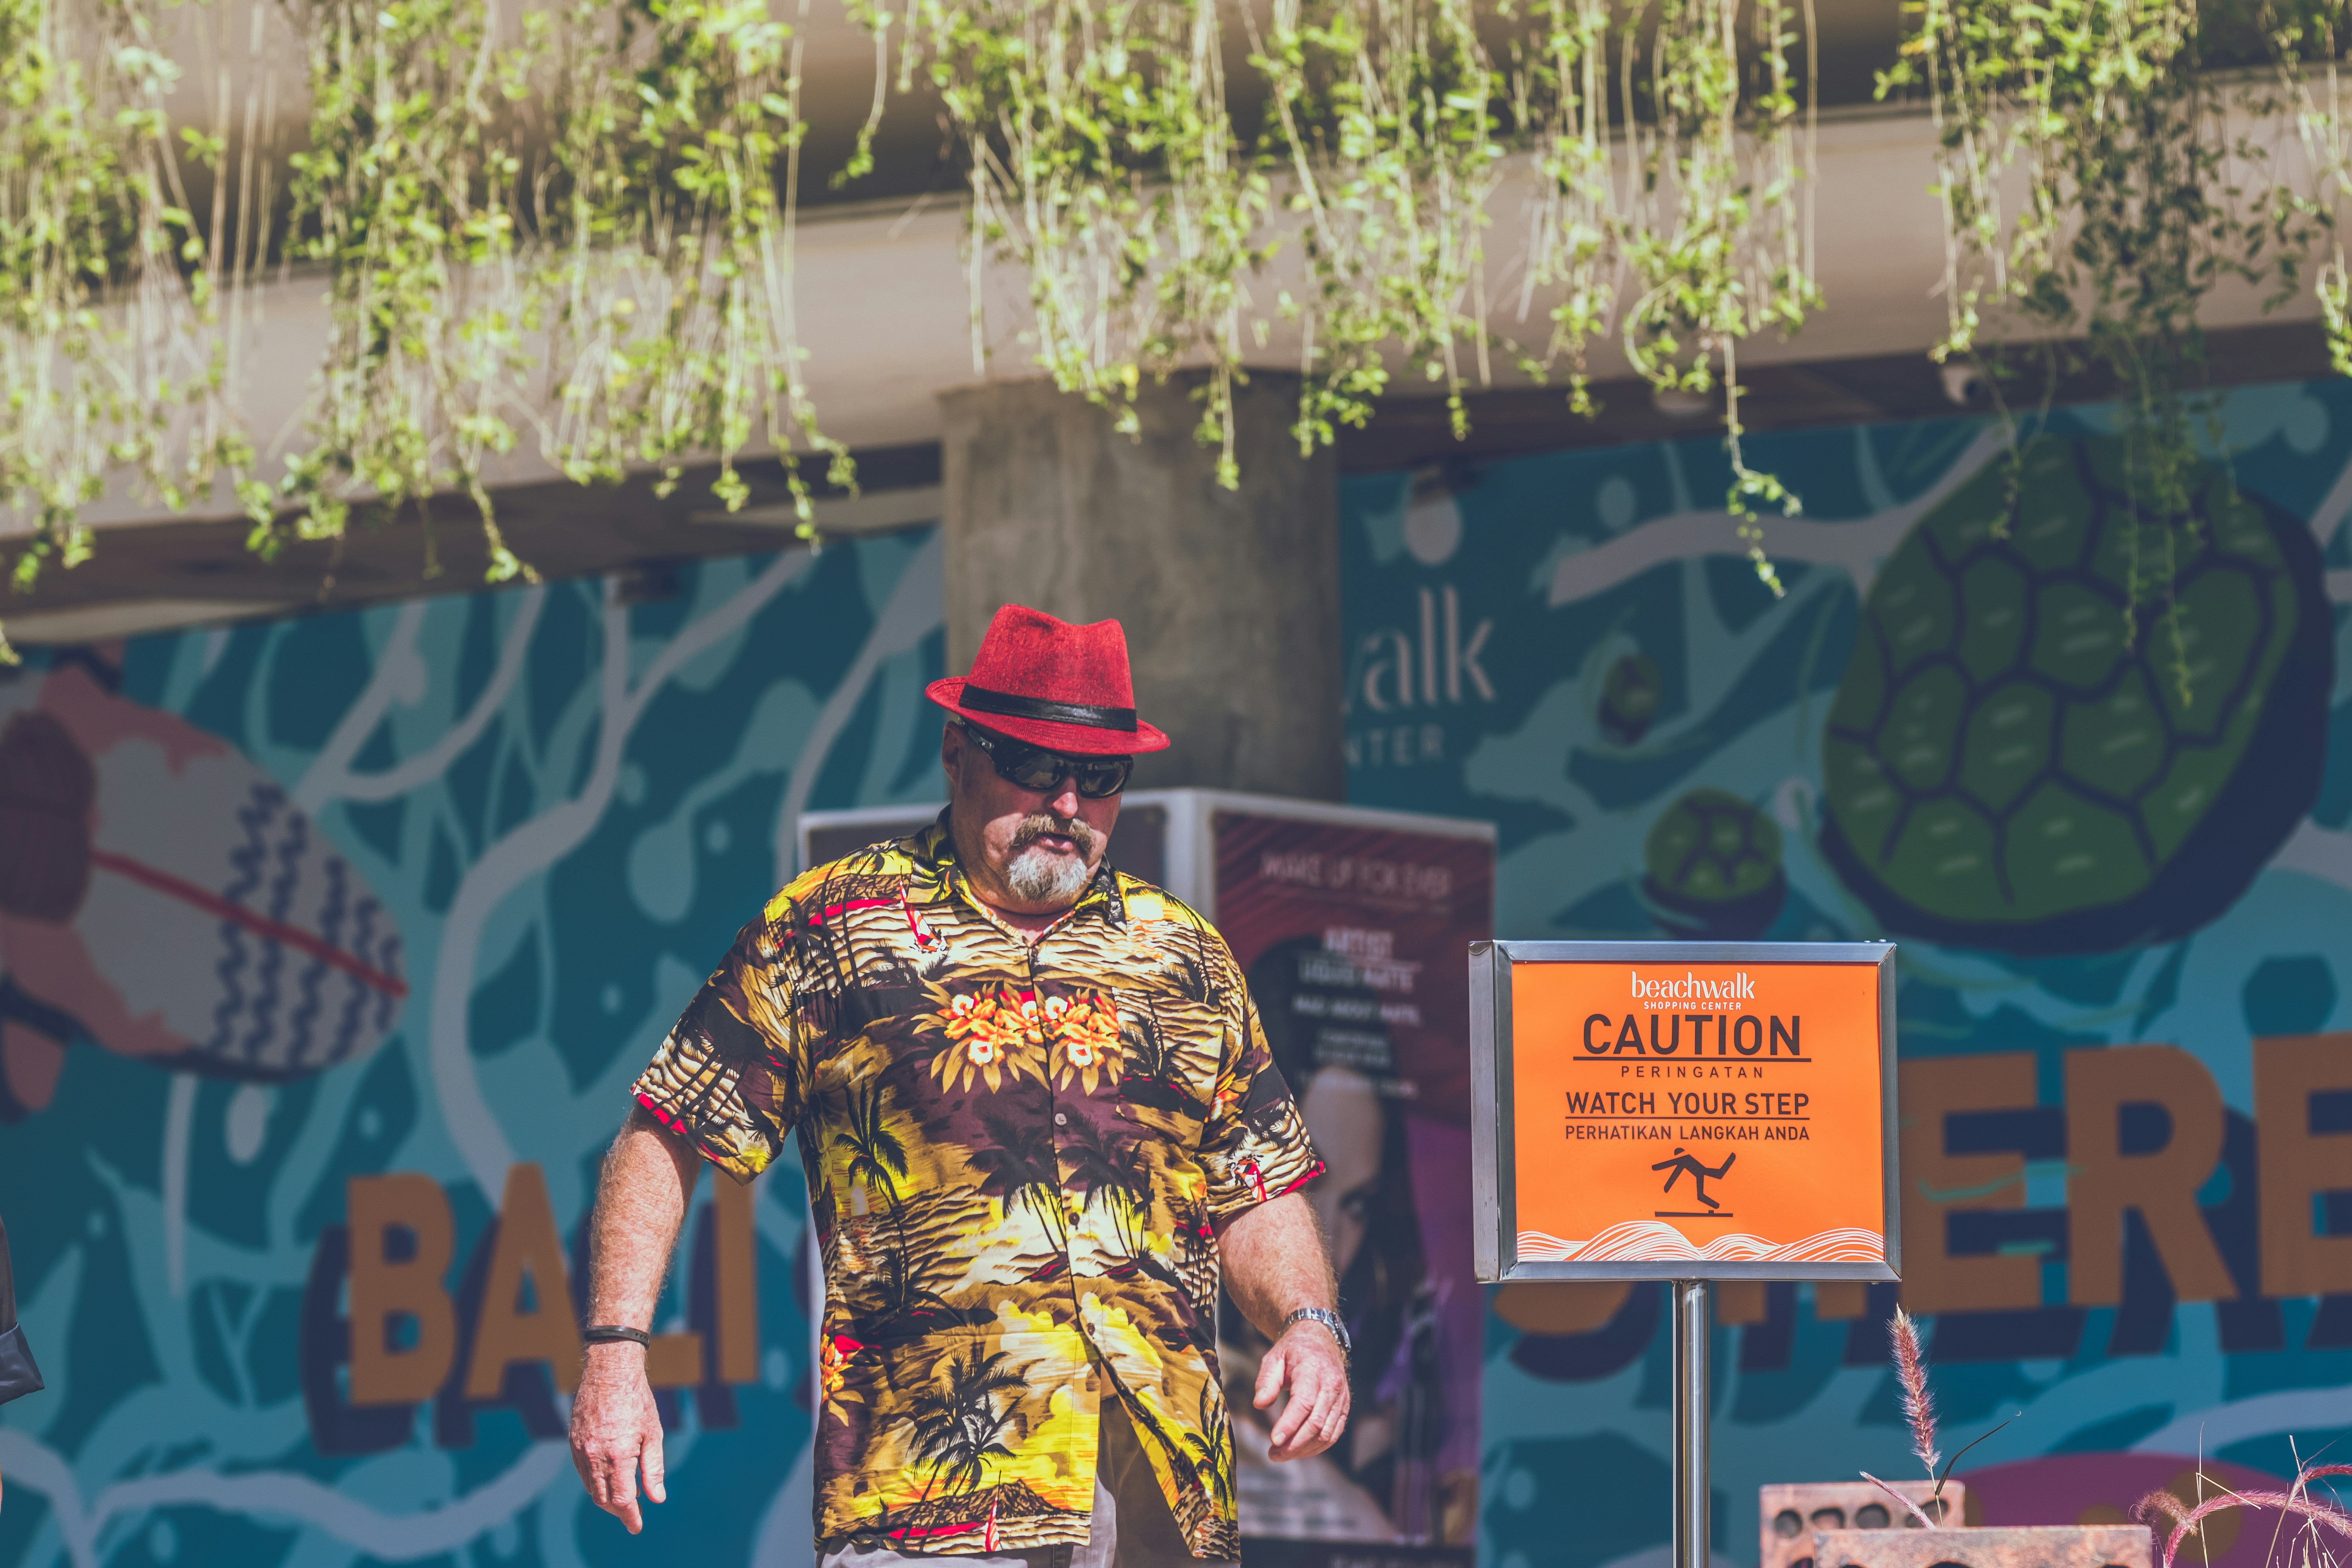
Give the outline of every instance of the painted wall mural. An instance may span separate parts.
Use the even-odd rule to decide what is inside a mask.
[[[747,1191],[705,1181],[656,1326],[674,1499],[636,1542],[587,1504],[571,1470],[557,1394],[574,1376],[582,1219],[632,1076],[741,922],[789,873],[800,811],[936,796],[936,728],[919,694],[943,661],[939,542],[922,532],[688,568],[673,596],[630,604],[601,579],[38,656],[0,681],[0,1181],[24,1322],[49,1389],[0,1410],[0,1563],[22,1565],[445,1563],[567,1565],[661,1560],[770,1564],[808,1562],[806,1275],[800,1174],[791,1168]]]
[[[1500,826],[1498,935],[1895,940],[1900,943],[1906,1305],[1928,1316],[1945,1430],[1960,1441],[2010,1419],[1969,1460],[1971,1509],[1991,1522],[2099,1521],[2208,1457],[2273,1478],[2352,1428],[2352,1031],[2346,992],[2352,914],[2352,722],[2344,603],[2352,599],[2352,383],[2243,389],[2224,400],[2193,504],[2200,544],[2176,578],[2183,640],[2122,620],[2135,530],[2104,411],[2064,411],[2027,433],[2013,506],[2000,428],[1966,419],[1772,437],[1759,459],[1803,494],[1806,516],[1769,526],[1788,596],[1775,601],[1738,557],[1714,498],[1727,477],[1711,439],[1350,478],[1342,499],[1349,789],[1356,803],[1493,818]],[[1491,1568],[1573,1568],[1662,1560],[1668,1530],[1668,1359],[1656,1287],[1596,1286],[1495,1291],[1486,1337],[1482,1556]],[[1884,1345],[1896,1287],[1726,1287],[1716,1357],[1717,1550],[1752,1563],[1757,1484],[1909,1472]]]
[[[8,1568],[411,1563],[530,1568],[661,1561],[806,1563],[807,1270],[796,1170],[740,1195],[703,1184],[657,1327],[675,1500],[634,1542],[582,1499],[559,1436],[581,1219],[629,1078],[750,910],[782,879],[800,810],[936,798],[935,722],[919,692],[943,659],[938,543],[921,533],[691,568],[673,598],[630,604],[594,581],[52,654],[0,680],[0,1181],[25,1321],[50,1389],[0,1410],[0,1563]],[[2210,546],[2182,576],[2193,691],[2182,704],[2159,639],[2120,640],[2112,434],[2095,409],[2035,432],[2021,510],[1998,531],[2000,433],[1970,420],[1772,437],[1769,465],[1798,481],[1809,516],[1771,529],[1790,595],[1775,602],[1725,548],[1719,457],[1706,439],[1349,479],[1343,535],[1351,798],[1498,823],[1500,933],[1895,938],[1902,942],[1907,1296],[1926,1314],[1949,1430],[2018,1418],[1971,1457],[1971,1498],[1991,1521],[2106,1517],[2204,1451],[2248,1483],[2352,1428],[2352,1047],[2341,968],[2352,917],[2352,727],[2341,605],[2352,597],[2352,384],[2233,394],[2198,503]],[[1592,1568],[1664,1557],[1669,1385],[1657,1291],[1608,1287],[1495,1294],[1486,1321],[1479,1542],[1488,1568]],[[1751,1562],[1745,1502],[1759,1482],[1901,1469],[1898,1419],[1880,1347],[1892,1289],[1727,1289],[1717,1354],[1718,1547]]]

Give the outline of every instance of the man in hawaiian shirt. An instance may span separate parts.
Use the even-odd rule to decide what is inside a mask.
[[[1037,1568],[1123,1568],[1239,1557],[1234,1456],[1214,1346],[1218,1281],[1274,1342],[1253,1394],[1261,1409],[1284,1400],[1271,1436],[1276,1460],[1315,1455],[1338,1438],[1349,1411],[1344,1340],[1328,1256],[1301,1186],[1321,1171],[1228,948],[1198,914],[1104,861],[1133,755],[1169,742],[1135,715],[1124,635],[1116,621],[1079,626],[1013,605],[993,620],[968,679],[934,682],[929,694],[952,714],[941,744],[952,804],[932,827],[803,873],[748,925],[636,1082],[637,1107],[606,1160],[594,1218],[587,1363],[572,1410],[574,1463],[598,1505],[640,1530],[636,1486],[664,1500],[662,1439],[642,1346],[701,1157],[748,1181],[797,1136],[827,1278],[814,1437],[815,1531],[823,1568],[871,1568],[939,1554]]]

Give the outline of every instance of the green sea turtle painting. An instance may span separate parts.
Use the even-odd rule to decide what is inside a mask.
[[[1718,789],[1700,788],[1681,796],[1654,822],[1645,842],[1643,891],[1660,924],[1677,935],[1715,940],[1751,939],[1768,929],[1786,900],[1787,889],[1780,831],[1771,819],[1744,799]]]
[[[2116,439],[2042,437],[2025,448],[2012,510],[2000,467],[1989,468],[1929,513],[1896,546],[1870,588],[1824,737],[1822,850],[1890,932],[2021,954],[2099,952],[2184,936],[2231,906],[2314,804],[2322,769],[2335,641],[2316,545],[2306,525],[2201,465],[2192,478],[2194,529],[2138,530],[2141,549],[2194,537],[2173,578],[2190,683],[2183,700],[2169,629],[2150,613],[2131,638],[2126,611],[2134,534]]]

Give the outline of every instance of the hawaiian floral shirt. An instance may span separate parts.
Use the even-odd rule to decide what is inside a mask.
[[[739,1180],[757,1174],[796,1133],[826,1266],[815,1455],[817,1534],[929,1552],[1005,1552],[1088,1539],[1101,1399],[1123,1400],[1194,1555],[1238,1558],[1234,1458],[1215,1356],[1216,1226],[1316,1176],[1320,1167],[1227,945],[1198,914],[1159,889],[1105,867],[1072,910],[1032,944],[983,908],[960,870],[943,819],[912,837],[870,848],[800,876],[749,925],[636,1081],[637,1100]]]

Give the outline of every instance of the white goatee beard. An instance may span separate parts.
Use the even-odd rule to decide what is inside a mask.
[[[1014,858],[1006,868],[1005,879],[1010,889],[1025,901],[1055,908],[1074,902],[1091,874],[1083,858],[1035,851],[1024,851]]]
[[[1013,835],[1011,856],[1003,873],[1007,887],[1024,901],[1055,909],[1074,903],[1091,874],[1088,863],[1097,849],[1099,835],[1081,818],[1062,819],[1048,812],[1036,812],[1024,818]],[[1036,840],[1049,834],[1069,837],[1078,854],[1074,857],[1033,850]]]

